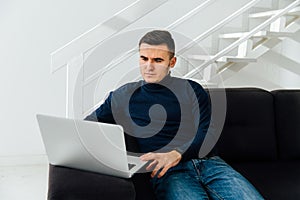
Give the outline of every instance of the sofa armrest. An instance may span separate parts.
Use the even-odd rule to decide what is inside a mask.
[[[49,200],[77,200],[82,199],[86,200],[105,199],[126,199],[135,200],[135,192],[133,183],[130,179],[126,179],[105,175],[97,173],[89,172],[65,167],[49,165],[49,174],[48,197]]]

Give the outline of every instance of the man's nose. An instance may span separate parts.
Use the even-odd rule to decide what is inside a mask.
[[[153,70],[154,68],[154,63],[153,62],[149,60],[148,62],[147,60],[146,67],[148,70]]]

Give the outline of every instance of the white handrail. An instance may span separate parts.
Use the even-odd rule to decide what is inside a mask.
[[[170,30],[174,29],[175,28],[182,23],[196,14],[201,10],[210,4],[214,1],[217,1],[215,0],[208,0],[204,2],[186,14],[175,21],[171,24],[166,27],[165,28],[165,29]]]
[[[125,60],[134,55],[136,52],[137,47],[126,52],[117,59],[112,61],[112,62],[100,69],[84,80],[84,85],[88,85],[88,84],[96,79],[100,76],[104,75],[107,71],[109,71]],[[195,8],[166,27],[164,29],[171,30],[175,28],[196,14],[201,10],[216,0],[206,0],[206,1],[199,5]]]
[[[253,30],[245,34],[246,35],[242,37],[215,55],[211,57],[211,59],[206,61],[202,64],[193,70],[188,73],[184,76],[186,78],[191,77],[197,73],[201,70],[205,68],[216,61],[217,60],[228,53],[242,43],[247,40],[255,34],[263,29],[282,16],[287,13],[292,9],[297,6],[300,2],[300,0],[297,0],[295,1],[283,9],[278,12],[278,13],[274,15],[263,23],[254,28]]]
[[[94,47],[98,44],[111,37],[122,30],[129,25],[146,15],[153,10],[158,7],[167,2],[169,0],[144,1],[146,0],[137,0],[125,8],[124,8],[113,16],[104,22],[98,25],[69,42],[65,45],[55,51],[51,53],[51,68],[52,74],[63,66],[66,65],[69,60],[83,52],[77,49],[82,49],[86,50]],[[88,42],[84,41],[82,43],[82,39],[93,40]],[[104,35],[103,37],[99,37],[99,35]]]

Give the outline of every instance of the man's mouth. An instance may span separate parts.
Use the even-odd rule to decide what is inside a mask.
[[[145,73],[146,76],[154,76],[156,74],[149,73]]]

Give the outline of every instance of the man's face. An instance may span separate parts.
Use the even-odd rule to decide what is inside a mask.
[[[176,61],[176,57],[174,57],[170,59],[169,49],[168,49],[167,45],[163,44],[159,45],[151,45],[144,43],[143,42],[140,46],[140,62],[139,60],[140,67],[140,71],[143,78],[147,83],[156,83],[160,82],[163,78],[169,74],[169,70],[175,66]]]

